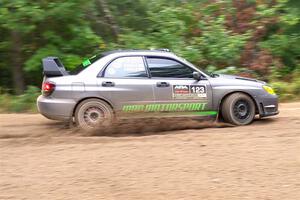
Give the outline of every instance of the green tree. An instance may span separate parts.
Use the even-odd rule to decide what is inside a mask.
[[[300,0],[278,0],[274,1],[266,0],[227,0],[221,1],[199,0],[125,0],[121,1],[111,0],[74,0],[70,1],[56,0],[13,0],[0,0],[0,87],[7,89],[13,89],[17,94],[22,93],[27,85],[39,86],[42,78],[41,59],[47,56],[59,56],[69,71],[74,69],[84,58],[103,51],[124,48],[135,49],[168,48],[202,68],[216,69],[223,71],[227,69],[237,69],[232,71],[239,71],[239,69],[248,68],[267,79],[280,78],[284,77],[288,80],[298,75],[300,68],[299,59],[300,51],[299,47],[300,39]]]
[[[24,72],[25,70],[27,80],[31,81],[26,83],[38,85],[41,80],[41,58],[48,56],[60,56],[68,68],[72,69],[81,62],[83,56],[90,54],[101,47],[103,43],[101,37],[95,34],[86,18],[86,9],[92,6],[94,2],[87,2],[83,0],[75,0],[71,2],[66,2],[61,0],[53,1],[47,1],[19,0],[13,1],[5,0],[1,2],[0,15],[0,31],[7,34],[2,39],[0,48],[4,51],[11,52],[1,65],[11,66],[15,91],[20,94],[25,88],[25,77]]]

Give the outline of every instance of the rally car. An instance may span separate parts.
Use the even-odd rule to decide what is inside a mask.
[[[264,117],[278,114],[278,98],[271,87],[267,86],[265,82],[253,79],[229,75],[208,74],[168,50],[121,50],[108,52],[85,59],[82,65],[83,69],[77,73],[73,74],[66,71],[64,66],[57,57],[48,57],[43,59],[43,70],[44,78],[42,86],[42,93],[37,100],[38,109],[41,114],[50,119],[66,121],[74,121],[80,128],[91,129],[101,125],[110,124],[113,120],[124,117],[138,117],[153,116],[166,117],[170,116],[197,117],[214,117],[235,125],[246,125],[251,123],[256,115]]]

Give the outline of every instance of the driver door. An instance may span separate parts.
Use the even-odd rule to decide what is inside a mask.
[[[209,82],[204,76],[202,80],[198,81],[193,78],[194,69],[184,64],[179,61],[173,59],[160,57],[148,57],[146,58],[154,90],[154,95],[155,103],[162,105],[160,111],[169,112],[188,112],[201,114],[201,112],[208,111],[212,111],[212,90]]]

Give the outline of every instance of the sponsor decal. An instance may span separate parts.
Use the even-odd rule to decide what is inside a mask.
[[[173,93],[176,94],[186,94],[190,93],[190,90],[188,85],[173,85]]]
[[[206,87],[203,85],[173,85],[172,90],[172,97],[175,99],[203,99],[207,98],[207,94]]]
[[[123,106],[122,112],[171,112],[190,111],[201,111],[205,110],[207,103],[172,103],[168,104],[156,104],[128,105]]]
[[[88,59],[84,59],[82,63],[83,67],[87,67],[87,66],[91,65],[91,61]]]
[[[82,63],[83,68],[84,67],[87,67],[92,64],[92,60],[96,58],[98,56],[95,55],[93,56],[92,57],[88,59],[89,58],[85,58]]]

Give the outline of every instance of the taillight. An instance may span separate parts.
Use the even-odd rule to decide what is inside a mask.
[[[55,89],[55,84],[51,82],[44,82],[42,86],[42,92],[44,96],[48,96],[52,94],[52,93]]]

